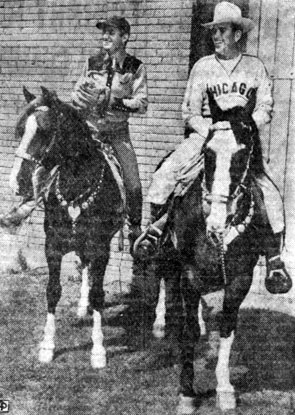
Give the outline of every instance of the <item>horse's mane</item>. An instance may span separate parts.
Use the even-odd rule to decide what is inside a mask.
[[[66,116],[64,128],[74,130],[81,134],[81,133],[86,136],[90,136],[91,134],[89,129],[85,121],[77,109],[70,104],[62,101],[58,99],[55,92],[51,92],[51,96],[57,100],[58,104],[58,112]],[[21,137],[24,133],[25,124],[28,117],[35,112],[38,106],[48,106],[42,95],[40,97],[36,97],[29,102],[21,112],[17,119],[15,131],[15,137]]]
[[[70,104],[62,101],[58,100],[58,114],[61,114],[63,117],[63,121],[61,127],[64,130],[68,132],[73,132],[76,134],[83,134],[83,137],[91,138],[91,133],[89,128],[85,120],[81,115],[79,111]]]

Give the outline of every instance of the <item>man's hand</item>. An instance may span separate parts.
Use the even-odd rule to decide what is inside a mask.
[[[109,98],[110,90],[107,86],[101,87],[96,86],[94,82],[85,82],[75,91],[74,95],[73,100],[76,106],[82,109],[86,109],[90,107],[99,106]]]
[[[87,82],[85,83],[79,87],[78,92],[82,100],[90,106],[92,106],[100,103],[100,101],[102,102],[105,98],[105,93],[106,87],[102,87],[102,88],[98,87],[93,83],[89,83]]]
[[[229,121],[219,121],[214,124],[213,124],[209,127],[209,131],[223,130],[227,130],[231,129],[231,125]]]

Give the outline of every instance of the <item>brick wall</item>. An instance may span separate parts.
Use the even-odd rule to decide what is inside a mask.
[[[17,144],[14,140],[14,129],[17,115],[23,106],[22,86],[26,85],[32,92],[38,94],[40,85],[56,90],[61,99],[69,100],[70,93],[87,56],[96,52],[100,44],[100,37],[95,25],[97,19],[108,14],[124,15],[132,25],[132,33],[128,47],[130,53],[136,54],[146,65],[148,71],[149,103],[148,114],[132,117],[130,121],[131,135],[138,158],[145,196],[152,172],[160,159],[170,151],[183,138],[183,126],[180,109],[188,73],[191,30],[192,0],[171,0],[167,8],[167,1],[157,0],[102,0],[94,2],[87,0],[0,0],[0,40],[1,58],[0,81],[0,173],[1,177],[0,190],[0,213],[5,211],[18,200],[10,191],[8,185],[8,177],[13,161],[14,150]],[[44,237],[42,226],[43,215],[41,211],[34,214],[30,222],[15,235],[0,234],[2,253],[1,268],[10,267],[20,247],[31,266],[44,265],[43,249]],[[124,253],[119,254],[115,238],[107,275],[120,289],[129,282],[132,274],[132,263],[126,241]],[[148,207],[145,203],[144,218],[148,213]]]

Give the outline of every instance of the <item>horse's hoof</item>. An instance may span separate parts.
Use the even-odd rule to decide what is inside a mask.
[[[107,362],[106,357],[106,352],[104,348],[97,350],[93,350],[91,354],[91,365],[93,369],[101,369],[105,367],[106,367]]]
[[[196,399],[195,397],[191,397],[185,396],[181,394],[179,397],[179,401],[177,409],[177,415],[196,415],[197,413]]]
[[[87,306],[79,306],[77,310],[77,317],[81,319],[86,317],[87,316],[88,308]]]
[[[161,325],[155,325],[153,328],[152,332],[153,336],[157,339],[163,339],[165,336],[165,327]]]
[[[39,351],[39,361],[42,363],[48,364],[49,363],[53,360],[54,353],[54,349],[49,349],[41,348]]]
[[[228,392],[223,391],[221,392],[217,392],[216,399],[216,407],[220,409],[222,412],[235,409],[236,407],[236,402],[235,393],[230,391]]]

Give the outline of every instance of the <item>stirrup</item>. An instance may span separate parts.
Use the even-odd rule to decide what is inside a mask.
[[[265,286],[268,291],[272,294],[284,294],[290,291],[292,287],[292,281],[291,277],[286,269],[285,264],[281,259],[280,254],[267,260],[267,275],[265,281]]]
[[[157,227],[152,224],[138,237],[134,244],[133,249],[133,255],[142,259],[147,259],[155,254],[157,250],[159,240],[163,232]]]

